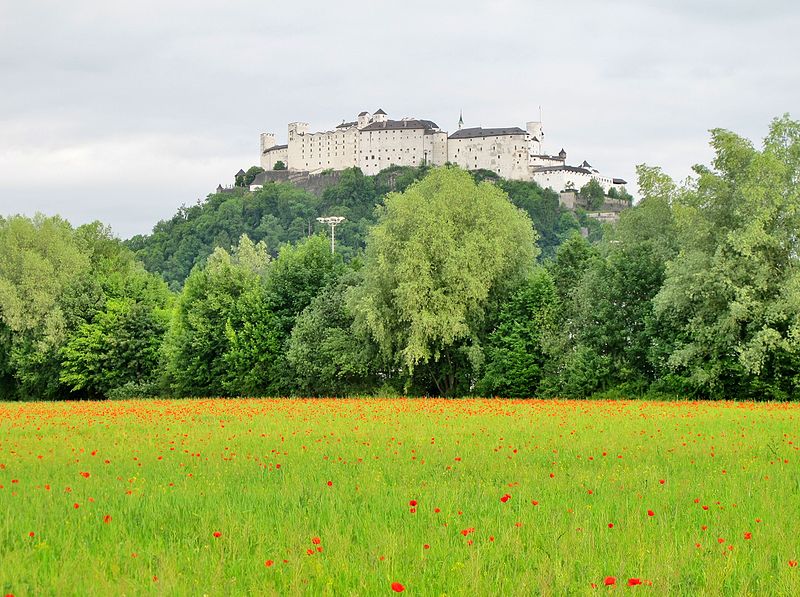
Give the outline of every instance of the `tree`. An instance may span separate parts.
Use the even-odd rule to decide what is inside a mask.
[[[286,164],[281,160],[277,160],[279,161],[276,161],[273,167],[273,170],[278,171],[282,170],[286,170],[287,168]]]
[[[711,130],[711,144],[716,154],[712,168],[697,166],[697,182],[681,188],[653,169],[643,171],[647,193],[658,192],[671,195],[681,251],[668,265],[664,285],[654,300],[663,348],[659,351],[665,379],[669,379],[673,387],[701,397],[781,398],[796,397],[800,389],[800,272],[797,231],[800,227],[800,124],[787,116],[774,120],[760,152],[746,140],[724,129]]]
[[[438,168],[400,194],[388,194],[378,222],[368,236],[363,282],[352,296],[351,311],[356,314],[356,329],[374,339],[387,362],[410,375],[424,373],[431,380],[431,392],[449,395],[458,389],[467,392],[475,380],[483,358],[481,339],[486,316],[493,302],[506,295],[533,267],[538,250],[535,244],[536,236],[528,217],[509,202],[506,194],[495,185],[485,182],[477,185],[468,173],[455,168]]]
[[[247,236],[243,236],[232,254],[218,247],[203,266],[196,267],[189,276],[179,298],[166,341],[165,352],[168,358],[167,375],[171,391],[180,396],[225,395],[235,386],[242,369],[235,366],[243,361],[237,356],[228,356],[232,346],[238,347],[236,333],[248,323],[270,327],[272,323],[269,319],[244,318],[241,313],[253,314],[253,309],[242,305],[257,303],[270,258],[263,243],[255,244]],[[247,336],[269,336],[268,332],[247,330]]]
[[[477,388],[480,394],[517,397],[535,396],[539,386],[546,357],[543,342],[545,335],[551,330],[557,314],[558,298],[552,276],[543,268],[537,268],[525,282],[511,295],[510,299],[501,306],[497,325],[486,340],[486,363],[484,376]]]
[[[605,201],[605,196],[603,188],[596,180],[592,179],[581,188],[579,192],[579,197],[585,201],[589,211],[595,211],[601,208]]]
[[[352,332],[354,317],[347,306],[347,294],[363,280],[359,272],[351,270],[324,288],[301,313],[297,318],[287,345],[287,358],[291,367],[295,393],[305,396],[335,396],[361,394],[373,391],[378,385],[377,347],[372,343],[356,336]]]

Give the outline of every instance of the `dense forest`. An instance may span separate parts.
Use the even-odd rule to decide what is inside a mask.
[[[695,177],[679,185],[655,167],[637,167],[641,200],[612,227],[560,207],[557,194],[531,183],[499,180],[489,172],[467,172],[454,168],[393,168],[371,178],[351,169],[319,197],[285,184],[214,194],[155,226],[152,233],[122,242],[99,222],[75,228],[58,217],[0,217],[0,398],[12,400],[110,398],[161,396],[342,395],[652,396],[706,399],[791,399],[800,396],[800,274],[797,232],[800,228],[800,124],[785,116],[774,121],[761,149],[727,130],[712,130],[713,164],[695,167]],[[326,214],[348,218],[337,230],[336,255],[315,218]]]

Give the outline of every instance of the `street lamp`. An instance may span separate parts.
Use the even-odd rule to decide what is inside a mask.
[[[316,218],[318,222],[329,225],[331,230],[331,253],[334,254],[335,248],[335,227],[346,219],[345,217],[335,216],[330,216],[328,217],[320,217]]]

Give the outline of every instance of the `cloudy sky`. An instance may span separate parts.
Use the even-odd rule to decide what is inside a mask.
[[[800,119],[800,2],[785,0],[573,0],[566,2],[523,0],[365,2],[361,0],[315,1],[171,0],[124,2],[112,0],[0,0],[0,214],[59,213],[76,224],[98,219],[110,224],[120,238],[148,232],[157,220],[170,217],[178,207],[204,197],[220,183],[230,184],[235,171],[258,163],[258,136],[261,131],[276,132],[285,143],[287,122],[302,119],[314,129],[328,129],[364,110],[385,109],[391,117],[414,116],[434,120],[445,130],[454,131],[462,108],[466,126],[522,126],[543,111],[547,151],[567,150],[569,163],[586,160],[605,173],[635,182],[635,164],[659,165],[676,178],[688,176],[692,164],[709,162],[708,128],[728,128],[760,143],[772,118],[787,112]]]

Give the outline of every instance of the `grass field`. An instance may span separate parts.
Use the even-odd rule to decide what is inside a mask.
[[[16,595],[127,594],[229,595],[240,594],[387,595],[402,587],[407,595],[549,595],[606,593],[606,578],[614,577],[616,592],[661,595],[746,594],[799,595],[800,589],[800,404],[457,400],[288,400],[276,399],[0,404],[0,593]]]

